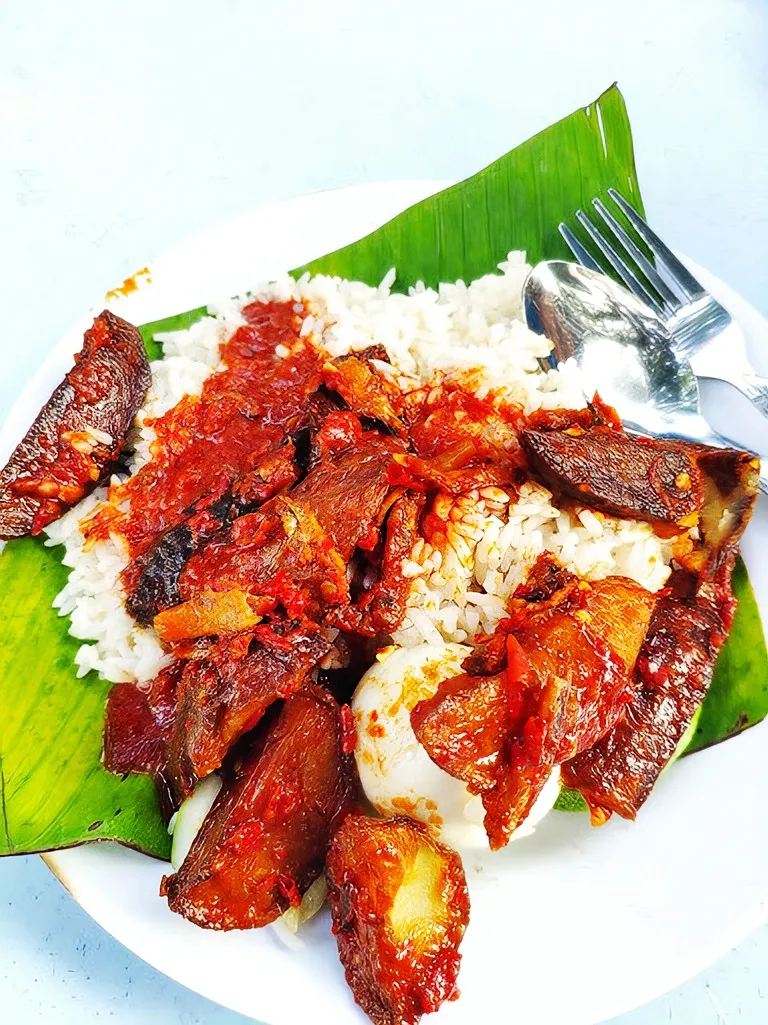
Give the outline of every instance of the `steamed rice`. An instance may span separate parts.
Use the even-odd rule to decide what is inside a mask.
[[[157,336],[166,358],[152,364],[152,384],[131,438],[130,474],[150,460],[154,431],[145,422],[168,411],[186,394],[200,395],[205,379],[221,368],[220,348],[243,323],[242,307],[253,300],[292,300],[308,309],[299,344],[316,344],[335,357],[379,343],[385,347],[392,364],[379,365],[406,390],[458,380],[482,399],[489,394],[524,407],[526,413],[538,408],[579,408],[585,405],[576,366],[570,363],[544,372],[538,361],[549,356],[551,343],[527,329],[522,319],[522,284],[528,269],[521,253],[511,253],[498,270],[467,285],[460,281],[433,289],[418,285],[406,295],[390,292],[396,273],[391,271],[378,287],[324,276],[294,280],[287,276],[263,285],[247,296],[209,306],[209,315],[187,330]],[[504,604],[542,550],[552,552],[568,568],[586,580],[624,574],[653,591],[663,586],[670,572],[671,545],[644,523],[604,516],[588,509],[558,510],[549,491],[531,481],[514,497],[498,487],[474,490],[458,497],[438,496],[436,510],[446,523],[446,546],[439,550],[419,540],[403,566],[404,575],[412,580],[406,618],[393,639],[399,644],[463,642],[479,631],[492,631],[504,613]],[[128,563],[128,552],[118,535],[86,547],[78,523],[106,497],[102,488],[47,528],[48,544],[65,545],[64,564],[72,569],[67,584],[54,603],[61,615],[70,615],[70,634],[85,642],[75,656],[80,677],[94,669],[109,681],[150,680],[168,660],[153,629],[138,626],[125,609],[120,573]]]

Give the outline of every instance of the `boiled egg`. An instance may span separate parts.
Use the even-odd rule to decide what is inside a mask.
[[[409,647],[390,646],[379,651],[376,662],[361,678],[352,701],[357,733],[355,756],[362,785],[368,799],[382,815],[404,814],[425,822],[433,833],[449,845],[459,849],[489,848],[483,823],[484,811],[480,797],[471,793],[463,782],[451,776],[436,765],[416,738],[410,723],[410,712],[419,701],[431,697],[442,681],[462,672],[461,663],[472,649],[460,644],[432,645],[427,643]],[[512,836],[513,840],[529,835],[554,804],[559,792],[559,772],[554,771],[526,820]]]

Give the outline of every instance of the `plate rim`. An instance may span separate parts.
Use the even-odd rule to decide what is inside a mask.
[[[233,216],[216,222],[169,247],[148,265],[151,269],[173,261],[176,255],[186,249],[195,241],[226,230],[266,211],[280,212],[300,202],[331,194],[337,196],[374,194],[381,190],[402,187],[419,191],[425,196],[453,183],[441,180],[402,180],[396,181],[374,182],[317,191],[250,208]],[[82,330],[103,303],[97,303],[89,309],[49,352],[35,373],[26,381],[2,425],[2,441],[7,443],[9,429],[19,418],[18,411],[29,404],[30,396],[43,387],[47,373],[60,364],[62,353],[66,354],[68,340]],[[133,945],[102,924],[96,914],[82,904],[77,893],[77,882],[71,875],[66,857],[67,851],[42,853],[44,863],[92,919],[140,958],[179,983],[208,998],[221,1001],[168,971],[167,967],[159,968]],[[755,324],[759,324],[761,332],[768,341],[768,319],[730,286],[691,260],[686,260],[693,271],[710,283],[717,282],[717,292],[731,305],[740,310],[739,321],[746,314]],[[743,916],[741,939],[768,918],[768,905],[764,904]],[[624,1013],[670,990],[666,985],[663,990],[655,989],[653,993],[611,1012],[615,1014]],[[704,965],[699,964],[673,985],[680,984],[704,968],[721,954],[717,954]],[[125,300],[119,298],[106,304],[118,312],[127,311]],[[729,937],[725,944],[715,944],[723,955],[732,945],[734,937]],[[252,1013],[230,1003],[222,1004],[242,1013]],[[605,1020],[605,1015],[592,1021]],[[212,302],[216,295],[209,295]],[[144,287],[151,288],[152,282]]]

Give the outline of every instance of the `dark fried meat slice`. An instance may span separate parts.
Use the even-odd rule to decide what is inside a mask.
[[[680,527],[700,526],[701,540],[684,561],[687,567],[702,573],[715,570],[720,553],[739,539],[751,515],[757,495],[759,479],[759,460],[749,453],[734,449],[717,449],[685,442],[629,436],[617,429],[601,425],[586,430],[579,426],[556,430],[524,430],[520,437],[531,467],[547,484],[606,513],[666,523]]]
[[[362,431],[357,420],[347,413],[336,413],[326,418],[315,440],[323,456],[301,483],[291,493],[291,499],[307,504],[345,563],[349,561],[356,547],[371,551],[378,540],[380,526],[389,507],[387,500],[392,490],[387,473],[394,454],[403,451],[403,444],[399,439],[373,431]]]
[[[140,685],[132,681],[115,684],[110,690],[107,701],[104,740],[104,765],[109,771],[119,774],[134,772],[156,775],[166,769],[167,745],[172,733],[176,715],[176,696],[183,663],[175,661],[171,666],[161,671],[155,679],[146,684]]]
[[[697,521],[703,498],[702,476],[696,461],[680,442],[629,436],[611,428],[597,427],[587,431],[577,428],[558,431],[522,430],[520,439],[532,470],[549,485],[599,510],[613,515],[658,521],[676,525],[694,526]]]
[[[376,1025],[414,1025],[423,1014],[436,1011],[444,1001],[456,997],[460,955],[458,949],[469,919],[469,898],[460,856],[429,836],[424,825],[406,818],[376,819],[358,815],[348,817],[332,840],[327,862],[329,900],[340,958],[355,999]]]
[[[136,328],[108,311],[103,311],[85,333],[83,348],[75,358],[75,364],[51,396],[0,474],[0,540],[38,533],[93,489],[108,473],[123,449],[126,434],[150,384],[150,371],[141,336]]]
[[[372,360],[388,362],[386,352],[382,347],[377,346],[340,357],[326,363],[323,369],[323,380],[326,387],[338,393],[355,414],[378,421],[398,436],[406,436],[407,429],[395,405],[400,403],[397,391],[376,367]]]
[[[419,518],[425,502],[424,496],[407,492],[393,503],[386,520],[384,545],[379,579],[361,595],[354,605],[340,608],[328,618],[335,625],[361,635],[370,636],[391,633],[403,622],[411,581],[402,574],[403,561],[408,558],[418,537]]]
[[[129,565],[123,575],[123,582],[127,592],[125,609],[141,625],[150,625],[158,612],[178,604],[181,600],[179,592],[179,581],[182,570],[195,549],[196,539],[190,527],[185,522],[167,530]]]
[[[302,686],[318,663],[331,649],[331,642],[318,631],[310,631],[299,629],[284,633],[284,646],[280,648],[253,641],[246,654],[238,658],[225,643],[214,646],[208,657],[191,659],[186,663],[178,688],[178,710],[174,729],[168,747],[168,773],[177,797],[181,799],[191,793],[197,781],[219,768],[228,751],[243,734],[255,727],[272,703],[288,697]]]
[[[729,589],[732,560],[727,560],[722,566],[716,586],[704,588],[696,597],[684,602],[672,596],[661,597],[657,605],[638,659],[635,673],[639,691],[623,717],[598,743],[561,766],[565,785],[581,792],[589,804],[594,824],[601,824],[614,812],[625,818],[634,819],[673,754],[708,690],[719,651],[726,638],[732,611],[732,600]]]
[[[221,790],[178,873],[164,877],[161,888],[172,910],[202,927],[214,929],[244,929],[264,926],[300,901],[302,895],[322,871],[330,838],[350,809],[354,791],[352,759],[339,707],[330,694],[311,684],[287,699],[280,713]]]

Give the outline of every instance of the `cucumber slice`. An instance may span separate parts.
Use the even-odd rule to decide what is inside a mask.
[[[187,855],[200,828],[222,786],[220,776],[213,774],[200,781],[193,794],[183,802],[169,827],[173,835],[171,857],[171,863],[175,871],[179,869]]]

